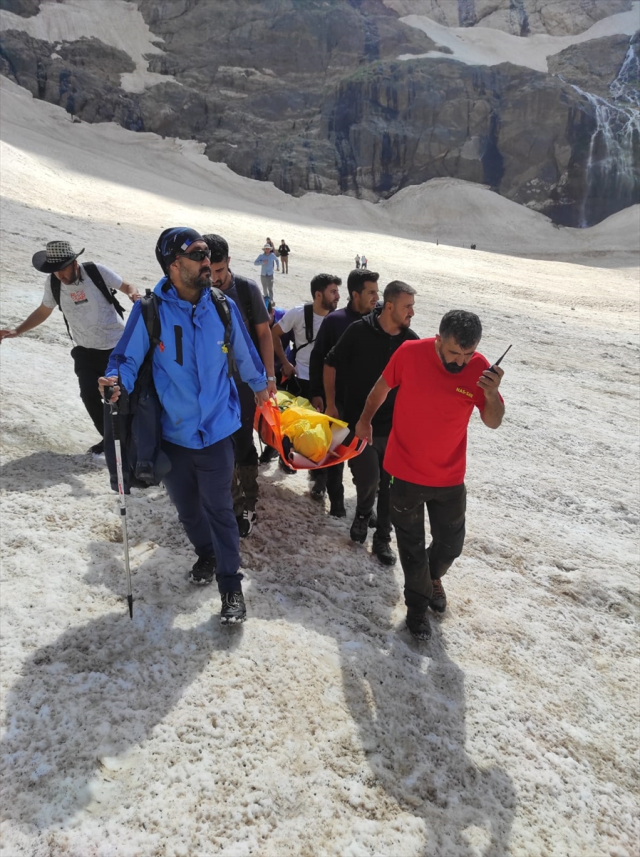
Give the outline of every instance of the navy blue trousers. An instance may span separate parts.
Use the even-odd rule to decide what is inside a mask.
[[[240,591],[243,575],[239,573],[240,561],[238,527],[234,513],[231,492],[231,482],[234,465],[234,450],[232,438],[228,437],[208,447],[201,449],[190,449],[164,441],[162,447],[171,461],[171,470],[163,479],[170,497],[178,512],[179,519],[198,557],[216,556],[216,577],[220,593]]]

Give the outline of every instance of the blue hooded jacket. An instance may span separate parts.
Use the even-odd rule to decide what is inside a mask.
[[[162,407],[162,435],[165,440],[187,448],[197,449],[209,446],[235,432],[241,425],[239,399],[235,383],[227,374],[227,355],[221,350],[224,343],[224,327],[208,289],[204,289],[197,305],[180,299],[173,285],[164,276],[155,287],[161,325],[161,341],[154,350],[152,364],[154,382]],[[136,303],[132,309],[123,334],[110,357],[106,375],[115,376],[119,374],[124,387],[130,394],[150,344],[140,305]],[[264,368],[233,300],[227,299],[231,315],[231,343],[240,376],[254,392],[266,389],[267,383]]]

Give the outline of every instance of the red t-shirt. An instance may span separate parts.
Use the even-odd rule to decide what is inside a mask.
[[[474,405],[482,411],[485,404],[484,391],[475,383],[490,365],[484,356],[476,352],[464,369],[458,375],[446,371],[436,351],[434,337],[404,344],[395,352],[382,374],[389,387],[398,387],[392,425],[383,465],[389,474],[403,480],[426,486],[443,487],[461,484],[464,480],[466,465],[467,427]]]

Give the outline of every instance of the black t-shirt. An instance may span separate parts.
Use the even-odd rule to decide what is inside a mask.
[[[406,341],[419,339],[418,335],[408,327],[393,337],[386,333],[378,324],[379,308],[349,326],[327,356],[325,362],[336,369],[336,387],[339,379],[343,393],[344,419],[353,428],[359,419],[368,396],[395,351]],[[388,436],[391,430],[396,391],[392,390],[372,420],[373,432],[375,436]]]

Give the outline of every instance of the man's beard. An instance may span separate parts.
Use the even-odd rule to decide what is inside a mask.
[[[466,364],[459,365],[454,362],[446,363],[441,357],[441,361],[444,367],[449,373],[456,374],[460,373],[465,368]]]
[[[337,308],[338,302],[336,301],[326,301],[323,297],[323,303],[322,301],[323,308],[329,312],[333,311]]]
[[[188,288],[198,289],[203,290],[207,288],[211,285],[211,276],[209,268],[200,270],[198,277],[194,276],[188,280],[185,284]]]

